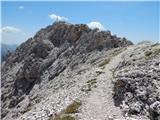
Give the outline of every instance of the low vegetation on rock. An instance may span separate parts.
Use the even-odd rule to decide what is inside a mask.
[[[72,114],[77,113],[79,108],[82,104],[80,101],[73,101],[72,103],[65,108],[62,112],[57,115],[49,117],[49,119],[47,120],[75,120],[75,118],[69,114]]]
[[[122,109],[129,114],[133,114],[138,115],[138,114],[143,115],[148,115],[151,120],[158,120],[160,116],[160,108],[159,110],[160,103],[160,99],[159,97],[160,93],[159,88],[160,90],[160,84],[159,80],[160,76],[160,66],[159,68],[160,63],[159,58],[160,60],[160,51],[159,53],[160,46],[156,47],[151,46],[153,47],[148,47],[147,51],[140,53],[142,54],[144,53],[146,57],[149,57],[149,59],[137,59],[136,62],[131,62],[131,63],[127,65],[124,58],[124,60],[121,64],[119,68],[116,69],[116,73],[114,73],[116,80],[114,84],[114,91],[115,91],[114,95],[115,105],[117,106],[121,106],[122,104]],[[135,53],[130,59],[139,57],[139,54],[135,52]],[[130,53],[124,56],[128,57]],[[135,66],[136,63],[139,66]]]
[[[1,116],[2,120],[49,120],[75,120],[83,120],[87,119],[100,120],[110,119],[131,120],[160,120],[160,44],[144,43],[133,45],[133,43],[125,38],[121,38],[111,34],[111,32],[105,31],[100,31],[97,29],[90,29],[86,24],[71,24],[64,22],[56,22],[37,32],[36,35],[29,39],[18,47],[15,52],[7,57],[6,61],[3,62],[1,68],[1,109],[2,107]]]
[[[55,118],[51,117],[47,120],[75,120],[75,118],[69,115],[66,115],[62,116],[58,115],[54,117]]]
[[[79,108],[82,104],[82,103],[78,101],[74,101],[74,102],[67,106],[67,107],[64,111],[65,114],[73,113],[77,113]]]
[[[81,91],[83,91],[87,93],[88,92],[92,90],[92,88],[96,88],[97,87],[96,84],[97,83],[96,79],[90,79],[92,80],[88,80],[86,85],[84,85],[81,89]]]
[[[106,59],[99,64],[99,65],[97,66],[102,67],[110,62],[110,58],[108,58]]]

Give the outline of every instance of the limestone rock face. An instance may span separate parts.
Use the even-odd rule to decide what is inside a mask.
[[[128,111],[129,114],[136,114],[134,115],[141,114],[141,115],[145,114],[149,116],[151,120],[158,120],[160,116],[159,110],[160,96],[160,44],[150,45],[150,43],[144,43],[142,44],[137,45],[137,48],[132,50],[132,51],[127,52],[123,57],[123,61],[115,71],[115,82],[114,91],[115,91],[114,95],[115,105],[120,106],[123,102],[129,108]],[[146,44],[146,46],[143,45]]]
[[[72,24],[61,22],[56,22],[38,31],[34,37],[30,38],[19,46],[14,53],[9,56],[2,67],[1,84],[2,82],[2,94],[1,98],[2,102],[2,118],[7,120],[12,119],[20,119],[20,115],[27,114],[33,109],[39,111],[46,111],[42,113],[37,112],[38,115],[42,115],[40,119],[36,114],[33,118],[27,118],[32,120],[37,119],[47,120],[50,114],[54,111],[59,112],[69,103],[68,101],[78,98],[78,96],[84,93],[80,87],[87,86],[88,90],[92,90],[96,85],[93,88],[92,83],[84,85],[87,81],[87,79],[91,79],[96,75],[105,74],[105,71],[92,73],[97,67],[102,68],[111,61],[113,57],[117,55],[121,52],[121,48],[125,49],[127,47],[134,44],[125,38],[120,38],[114,35],[111,35],[111,31],[100,31],[97,29],[91,30],[86,24]],[[159,64],[158,57],[145,63],[135,63],[139,66],[138,68],[131,66],[133,70],[124,76],[117,73],[117,81],[115,85],[122,84],[115,88],[115,97],[121,102],[115,104],[120,105],[122,100],[130,101],[134,104],[128,104],[131,113],[141,113],[141,112],[147,104],[149,108],[155,116],[159,115],[159,102],[158,94],[153,87],[157,88],[157,81],[159,78]],[[50,101],[50,106],[42,108],[43,107],[32,107],[44,103],[48,100]],[[52,105],[56,109],[49,109]],[[55,99],[51,98],[47,98],[54,95]],[[64,107],[56,107],[61,104]],[[98,65],[101,61],[101,67]],[[123,69],[123,62],[121,67]],[[87,95],[88,92],[84,91]],[[106,56],[108,60],[105,60]],[[60,92],[64,90],[64,93]],[[146,105],[143,101],[147,103]],[[132,97],[136,96],[136,98]]]

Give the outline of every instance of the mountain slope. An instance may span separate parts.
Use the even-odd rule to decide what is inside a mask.
[[[3,44],[2,42],[1,47],[1,58],[3,62],[6,58],[7,54],[14,52],[17,46],[18,45],[11,45]]]
[[[154,120],[159,120],[160,118],[160,98],[159,100],[160,92],[160,44],[143,43],[129,48],[125,55],[121,56],[123,57],[123,62],[118,66],[114,72],[115,81],[114,92],[115,92],[114,97],[115,105],[117,106],[121,105],[122,109],[126,114],[131,115],[129,114],[138,115],[146,115],[149,119]]]
[[[78,25],[74,25],[62,22],[59,22],[40,30],[34,37],[29,39],[18,47],[15,52],[7,59],[5,64],[2,67],[2,97],[1,95],[2,103],[2,119],[7,120],[13,119],[46,120],[56,117],[64,117],[68,115],[78,119],[86,120],[91,119],[95,120],[99,119],[102,120],[115,118],[128,119],[120,113],[124,111],[119,107],[122,103],[123,99],[120,99],[117,94],[121,88],[116,89],[117,81],[114,76],[120,69],[119,65],[123,66],[124,57],[130,55],[131,50],[134,54],[138,54],[138,52],[134,53],[134,49],[143,50],[142,54],[152,46],[151,44],[147,44],[131,46],[132,42],[128,41],[124,38],[119,38],[113,35],[108,31],[100,31],[97,29],[92,30],[87,27],[89,26],[82,24]],[[153,57],[157,60],[156,56],[160,56],[158,51]],[[119,105],[116,104],[116,98],[121,101]],[[146,118],[145,113],[140,118]],[[153,47],[159,48],[158,44]]]

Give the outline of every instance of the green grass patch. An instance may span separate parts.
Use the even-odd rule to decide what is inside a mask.
[[[78,112],[78,108],[82,105],[82,103],[77,101],[75,101],[68,106],[67,107],[64,111],[65,114],[72,113],[77,113]]]
[[[47,120],[75,120],[75,118],[69,115],[62,115],[64,116],[60,115],[58,115],[54,117],[51,117]]]
[[[89,93],[88,92],[92,90],[90,86],[91,85],[87,85],[87,88],[82,87],[81,90],[81,91],[85,92]]]
[[[107,58],[101,62],[101,63],[97,66],[102,67],[110,62],[110,58]]]
[[[97,83],[96,79],[90,79],[92,80],[88,80],[87,83],[93,85]]]
[[[147,51],[143,54],[147,57],[149,56],[152,55],[153,52],[151,51]]]
[[[52,120],[75,120],[75,118],[69,115],[62,115],[64,116],[60,115],[62,116],[58,115],[57,116],[56,115],[54,119],[49,119]]]
[[[147,60],[148,60],[157,55],[160,54],[160,48],[155,48],[153,49],[151,50],[153,51],[147,51],[144,53],[146,61]]]
[[[124,48],[119,48],[114,50],[112,54],[111,52],[112,57],[116,56],[122,52],[127,49],[126,47]]]
[[[160,52],[160,48],[158,48],[154,50],[154,54],[159,54]]]
[[[53,116],[54,115],[49,116],[49,119],[47,120],[75,120],[75,117],[74,117],[69,114],[77,113],[79,108],[82,104],[80,101],[73,101],[71,104],[66,107],[66,109],[65,109],[58,114],[59,115]]]
[[[87,85],[83,86],[81,89],[81,91],[87,92],[91,91],[93,87],[96,88],[97,87],[96,84],[97,83],[96,79],[92,79],[87,81]]]

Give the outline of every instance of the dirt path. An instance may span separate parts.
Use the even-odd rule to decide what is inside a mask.
[[[113,57],[109,63],[105,67],[105,68],[101,71],[105,73],[103,73],[97,77],[97,88],[94,89],[86,99],[84,99],[83,104],[81,111],[80,118],[87,120],[109,120],[109,118],[114,118],[123,119],[121,111],[119,107],[115,107],[114,104],[112,96],[112,90],[113,86],[112,82],[113,76],[112,70],[117,66],[118,66],[121,61],[122,63],[122,56],[126,51],[126,50],[124,51],[118,55]]]

